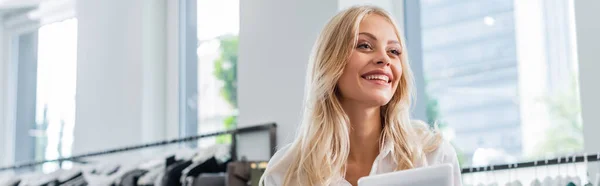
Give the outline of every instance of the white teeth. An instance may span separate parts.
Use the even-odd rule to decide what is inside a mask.
[[[369,80],[381,80],[387,82],[389,81],[389,77],[384,75],[371,75],[364,77]]]

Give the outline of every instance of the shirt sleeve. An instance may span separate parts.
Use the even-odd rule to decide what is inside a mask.
[[[278,164],[282,161],[284,155],[292,145],[288,144],[276,152],[275,154],[270,160],[265,171],[265,173],[262,177],[263,182],[263,186],[279,186],[283,184],[283,180],[284,174],[288,166],[284,165],[280,165],[277,167],[274,166]]]
[[[443,159],[442,163],[449,164],[451,164],[453,168],[453,174],[454,186],[462,186],[462,182],[461,169],[459,164],[457,155],[456,151],[452,145],[449,142],[445,141],[442,144],[444,151]]]
[[[277,182],[276,183],[274,176],[271,174],[267,175],[265,175],[263,179],[263,186],[278,186],[282,184]]]

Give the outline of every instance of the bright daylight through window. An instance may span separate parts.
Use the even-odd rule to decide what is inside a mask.
[[[36,124],[35,129],[30,132],[35,139],[35,160],[55,159],[70,156],[73,142],[73,133],[75,122],[75,98],[77,55],[77,19],[70,19],[63,21],[49,24],[41,27],[38,31],[38,57],[36,111]],[[59,168],[58,163],[46,163],[43,167],[43,172],[51,172]],[[71,166],[68,161],[61,166],[64,168]]]
[[[567,155],[583,151],[583,137],[579,94],[573,0],[521,1],[517,0],[470,1],[420,0],[423,63],[428,101],[427,113],[429,122],[437,122],[448,137],[456,147],[462,166],[479,166],[524,161],[560,155]]]
[[[197,50],[198,58],[198,69],[197,73],[198,81],[198,133],[206,133],[235,128],[236,124],[237,108],[237,73],[239,18],[239,0],[222,0],[218,1],[204,0],[197,0],[197,26],[198,46]],[[217,143],[230,143],[231,138],[228,136],[220,136],[216,138],[204,139],[200,141],[200,146],[205,146]]]

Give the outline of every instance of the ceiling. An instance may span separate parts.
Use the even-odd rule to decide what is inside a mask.
[[[42,2],[47,1],[53,1],[51,0],[0,0],[0,14],[6,15],[7,14],[11,14],[33,9],[34,8]]]
[[[51,0],[0,0],[0,9],[4,10],[5,9],[11,9],[29,7],[36,6],[42,2],[47,1],[53,1]]]

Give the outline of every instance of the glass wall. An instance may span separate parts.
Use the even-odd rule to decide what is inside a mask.
[[[428,122],[437,122],[446,135],[456,147],[463,166],[476,166],[520,161],[528,159],[542,159],[547,156],[562,155],[583,151],[583,137],[578,94],[576,46],[573,15],[573,0],[518,1],[509,0],[476,1],[470,0],[420,0],[418,9],[420,18],[415,25],[415,17],[408,17],[407,27],[419,25],[421,32],[421,48],[422,62],[426,86]],[[410,7],[406,7],[406,11],[415,11]]]

